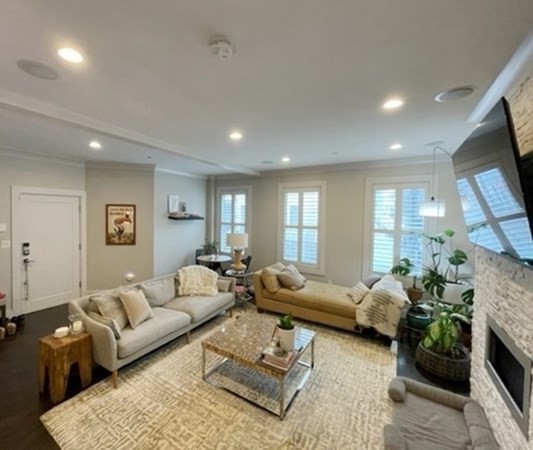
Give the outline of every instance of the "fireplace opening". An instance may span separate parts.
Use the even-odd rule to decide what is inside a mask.
[[[487,321],[487,333],[485,357],[485,366],[493,382],[520,428],[526,437],[528,436],[531,379],[531,369],[532,363],[530,359],[514,342],[510,337],[489,315]]]

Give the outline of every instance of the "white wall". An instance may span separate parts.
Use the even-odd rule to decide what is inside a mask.
[[[391,162],[380,165],[359,164],[343,168],[308,171],[289,171],[282,173],[265,174],[260,177],[218,177],[217,188],[223,186],[252,185],[252,227],[250,235],[253,251],[252,269],[257,269],[277,261],[278,184],[283,182],[308,181],[327,181],[326,240],[326,274],[322,277],[309,277],[322,281],[331,280],[334,284],[351,285],[360,280],[364,273],[363,260],[365,197],[365,181],[369,178],[393,177],[426,174],[431,178],[431,163],[414,163],[410,161],[403,163]],[[432,231],[452,228],[458,232],[456,243],[462,247],[470,248],[463,219],[452,166],[448,157],[439,159],[444,161],[437,164],[438,191],[439,197],[445,199],[447,206],[446,217],[432,223]]]
[[[181,201],[187,202],[189,212],[205,217],[206,213],[206,192],[207,180],[184,176],[157,170],[155,174],[154,205],[154,275],[158,276],[173,272],[183,265],[194,264],[195,250],[201,246],[205,240],[206,228],[205,220],[184,220],[180,221],[168,219],[167,199],[169,194],[178,195]]]
[[[85,190],[85,170],[83,165],[59,161],[13,152],[0,150],[0,224],[6,224],[6,232],[0,232],[0,240],[11,240],[12,231],[11,224],[11,186],[27,186],[44,188],[81,190]],[[12,288],[11,284],[12,276],[11,252],[19,249],[5,248],[0,250],[0,291],[7,293],[7,305],[10,315],[12,312]]]
[[[86,169],[87,213],[87,281],[89,290],[96,290],[116,287],[122,284],[128,284],[124,276],[128,273],[135,273],[135,282],[153,277],[154,260],[153,256],[154,236],[154,170],[153,166],[131,165],[122,164],[117,166],[90,164]],[[136,244],[126,246],[112,245],[105,245],[105,204],[136,204]]]

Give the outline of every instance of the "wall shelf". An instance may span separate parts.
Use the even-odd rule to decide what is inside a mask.
[[[172,220],[204,220],[204,217],[197,215],[193,214],[189,214],[186,216],[175,216],[169,215],[168,218]]]

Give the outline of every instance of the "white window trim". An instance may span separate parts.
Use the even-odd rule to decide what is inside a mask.
[[[252,202],[252,185],[239,185],[237,186],[225,186],[217,187],[216,191],[215,222],[215,240],[219,241],[221,224],[221,210],[220,199],[222,194],[228,194],[245,193],[246,197],[246,215],[245,228],[249,237],[248,242],[248,246],[245,252],[245,255],[252,253],[252,210],[251,206]]]
[[[312,267],[304,264],[291,262],[303,273],[318,275],[325,275],[326,247],[325,243],[326,237],[326,209],[327,187],[326,181],[310,181],[308,182],[295,182],[279,183],[278,188],[278,218],[277,259],[283,262],[283,238],[284,216],[284,200],[283,195],[284,191],[294,189],[304,189],[315,188],[319,190],[319,205],[318,236],[319,241],[318,252],[318,262],[317,267]]]
[[[413,185],[427,185],[429,195],[432,195],[438,198],[438,190],[439,180],[438,175],[435,175],[435,182],[433,186],[432,175],[414,175],[411,176],[368,178],[365,181],[365,187],[363,240],[363,249],[361,266],[362,268],[362,278],[365,278],[374,273],[371,266],[372,260],[372,237],[373,207],[372,196],[374,188],[378,186],[383,187],[392,187],[400,184]],[[426,232],[436,228],[437,219],[433,218],[425,218],[425,228]]]

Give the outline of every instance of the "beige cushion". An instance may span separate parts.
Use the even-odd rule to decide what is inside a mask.
[[[277,292],[281,287],[280,281],[278,279],[278,275],[282,272],[270,267],[266,267],[261,272],[261,278],[265,287],[269,292],[273,294]]]
[[[279,262],[277,262],[269,266],[268,267],[268,268],[273,269],[279,272],[282,272],[286,267],[283,263]]]
[[[234,303],[234,297],[232,293],[228,292],[229,293],[220,293],[215,296],[188,296],[178,297],[165,304],[164,308],[183,312],[189,315],[192,319],[192,323],[204,320],[208,316],[220,310],[225,307],[230,308]]]
[[[149,304],[153,307],[157,306],[161,306],[167,302],[175,297],[175,290],[174,281],[172,277],[163,279],[147,283],[141,283],[140,286]]]
[[[110,328],[114,335],[116,339],[120,339],[121,335],[121,330],[118,324],[115,320],[108,317],[103,316],[95,312],[89,311],[88,313],[89,317],[101,324],[102,324]]]
[[[153,317],[153,313],[149,304],[142,290],[138,289],[126,291],[119,291],[119,297],[127,316],[130,326],[134,329],[141,323]]]
[[[292,265],[288,265],[277,277],[282,286],[289,289],[294,290],[298,290],[304,287],[306,280],[304,276],[300,274],[296,267]]]
[[[97,304],[98,311],[102,316],[107,317],[116,321],[120,330],[124,329],[128,324],[128,318],[120,300],[116,295],[110,293],[91,297],[91,301]]]
[[[217,279],[217,287],[219,292],[229,292],[231,285],[231,280],[219,279],[221,278]]]
[[[363,299],[369,291],[369,289],[363,282],[359,282],[351,288],[348,292],[348,295],[352,300],[355,304],[359,304]]]

